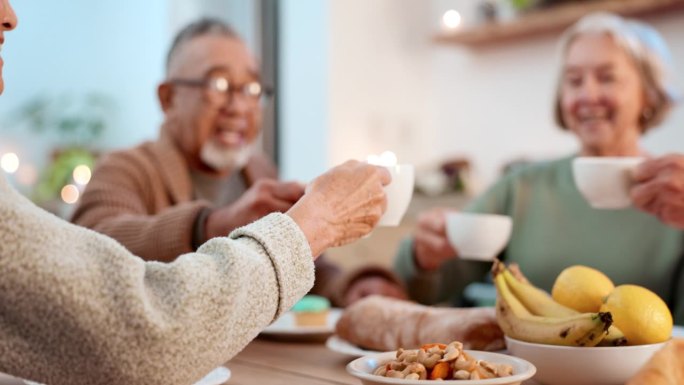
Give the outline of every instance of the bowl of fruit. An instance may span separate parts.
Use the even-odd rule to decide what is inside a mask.
[[[556,280],[551,294],[531,284],[515,265],[506,266],[497,261],[493,269],[494,281],[497,291],[496,309],[498,322],[504,332],[509,353],[529,361],[537,367],[536,381],[548,385],[570,385],[578,384],[611,385],[626,384],[671,337],[673,326],[672,316],[667,306],[659,296],[645,288],[633,285],[622,285],[615,287],[609,279],[599,271],[583,266],[570,267],[561,273]]]

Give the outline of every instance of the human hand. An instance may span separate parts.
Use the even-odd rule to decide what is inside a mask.
[[[365,277],[362,277],[352,282],[343,297],[343,302],[344,306],[348,306],[364,297],[377,294],[382,296],[405,300],[409,298],[408,297],[403,287],[392,281],[380,276],[369,276]]]
[[[301,228],[308,240],[314,256],[318,256],[327,248],[347,244],[369,233],[377,223],[386,209],[387,202],[383,187],[391,182],[391,176],[387,169],[355,161],[349,161],[319,176],[307,186],[305,195],[287,212]]]
[[[423,213],[419,216],[417,226],[414,237],[414,254],[417,265],[422,269],[427,270],[434,270],[439,268],[445,261],[455,258],[457,253],[451,245],[447,237],[446,230],[446,214],[451,210],[443,208],[434,208]]]
[[[647,160],[638,166],[634,173],[633,178],[635,183],[630,192],[633,203],[637,208],[656,216],[667,225],[680,229],[684,229],[684,155],[678,154],[671,154],[661,157]]]
[[[293,204],[303,196],[305,188],[302,184],[295,182],[282,182],[271,179],[260,179],[252,186],[233,204],[215,210],[208,216],[205,229],[207,240],[217,236],[224,236],[234,229],[252,222],[272,212],[285,212],[291,208]]]

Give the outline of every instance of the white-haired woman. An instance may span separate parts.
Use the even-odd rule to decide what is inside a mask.
[[[675,293],[681,292],[682,278],[673,276],[684,249],[684,220],[674,224],[663,203],[653,199],[663,196],[666,184],[684,189],[682,178],[673,171],[684,167],[681,157],[671,156],[649,161],[637,173],[638,180],[644,182],[633,189],[634,204],[658,215],[651,215],[633,208],[618,210],[596,210],[591,208],[581,196],[573,180],[570,163],[575,156],[646,156],[640,144],[643,134],[655,127],[666,117],[676,97],[669,82],[668,69],[670,57],[662,38],[649,26],[608,14],[594,14],[585,17],[566,32],[561,43],[563,59],[556,101],[556,117],[560,126],[576,136],[579,146],[577,153],[560,159],[531,165],[510,173],[467,207],[465,211],[511,215],[514,220],[513,234],[504,255],[505,260],[519,263],[526,274],[538,285],[550,289],[557,274],[565,267],[575,264],[589,265],[605,272],[618,283],[633,283],[649,287],[671,303],[679,323],[684,323],[683,297],[675,304]],[[486,275],[487,264],[458,260],[458,251],[451,247],[445,235],[444,209],[436,209],[422,215],[413,239],[403,243],[396,261],[397,270],[407,281],[415,299],[428,303],[446,301],[457,302],[465,285]],[[670,192],[667,198],[678,199],[678,205],[684,205],[684,193]]]

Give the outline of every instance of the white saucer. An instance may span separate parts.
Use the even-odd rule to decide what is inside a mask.
[[[229,380],[231,376],[231,372],[227,367],[220,366],[215,369],[209,373],[203,378],[199,381],[193,385],[219,385],[223,384]]]
[[[293,313],[287,312],[261,332],[264,335],[285,337],[290,336],[305,336],[328,335],[334,333],[335,326],[342,313],[342,309],[336,308],[331,308],[328,315],[327,324],[323,326],[300,326],[296,325]]]
[[[226,367],[220,366],[213,370],[209,373],[203,378],[199,381],[193,385],[221,385],[225,383],[230,379],[231,375],[231,371]],[[43,385],[41,384],[26,380],[23,380],[26,385]]]
[[[349,356],[358,357],[364,356],[369,354],[380,353],[372,350],[365,350],[336,335],[331,335],[326,341],[326,346],[328,349],[338,353],[344,354]]]

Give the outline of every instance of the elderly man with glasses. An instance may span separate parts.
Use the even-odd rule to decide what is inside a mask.
[[[208,239],[226,235],[235,228],[245,225],[272,212],[286,212],[304,193],[304,186],[298,183],[278,181],[275,165],[257,149],[261,129],[262,100],[270,95],[270,89],[261,83],[257,61],[242,40],[229,25],[215,19],[202,19],[187,26],[177,35],[168,53],[166,79],[158,88],[158,97],[165,117],[158,140],[144,143],[134,148],[109,154],[101,160],[71,221],[115,238],[135,254],[147,260],[170,261],[182,254],[193,251]],[[316,285],[313,292],[330,298],[337,303],[344,302],[344,293],[354,285],[364,285],[364,277],[372,275],[377,289],[365,291],[402,297],[403,291],[392,274],[378,269],[367,269],[343,277],[335,267],[320,257],[316,265]],[[384,278],[378,287],[377,272]]]

